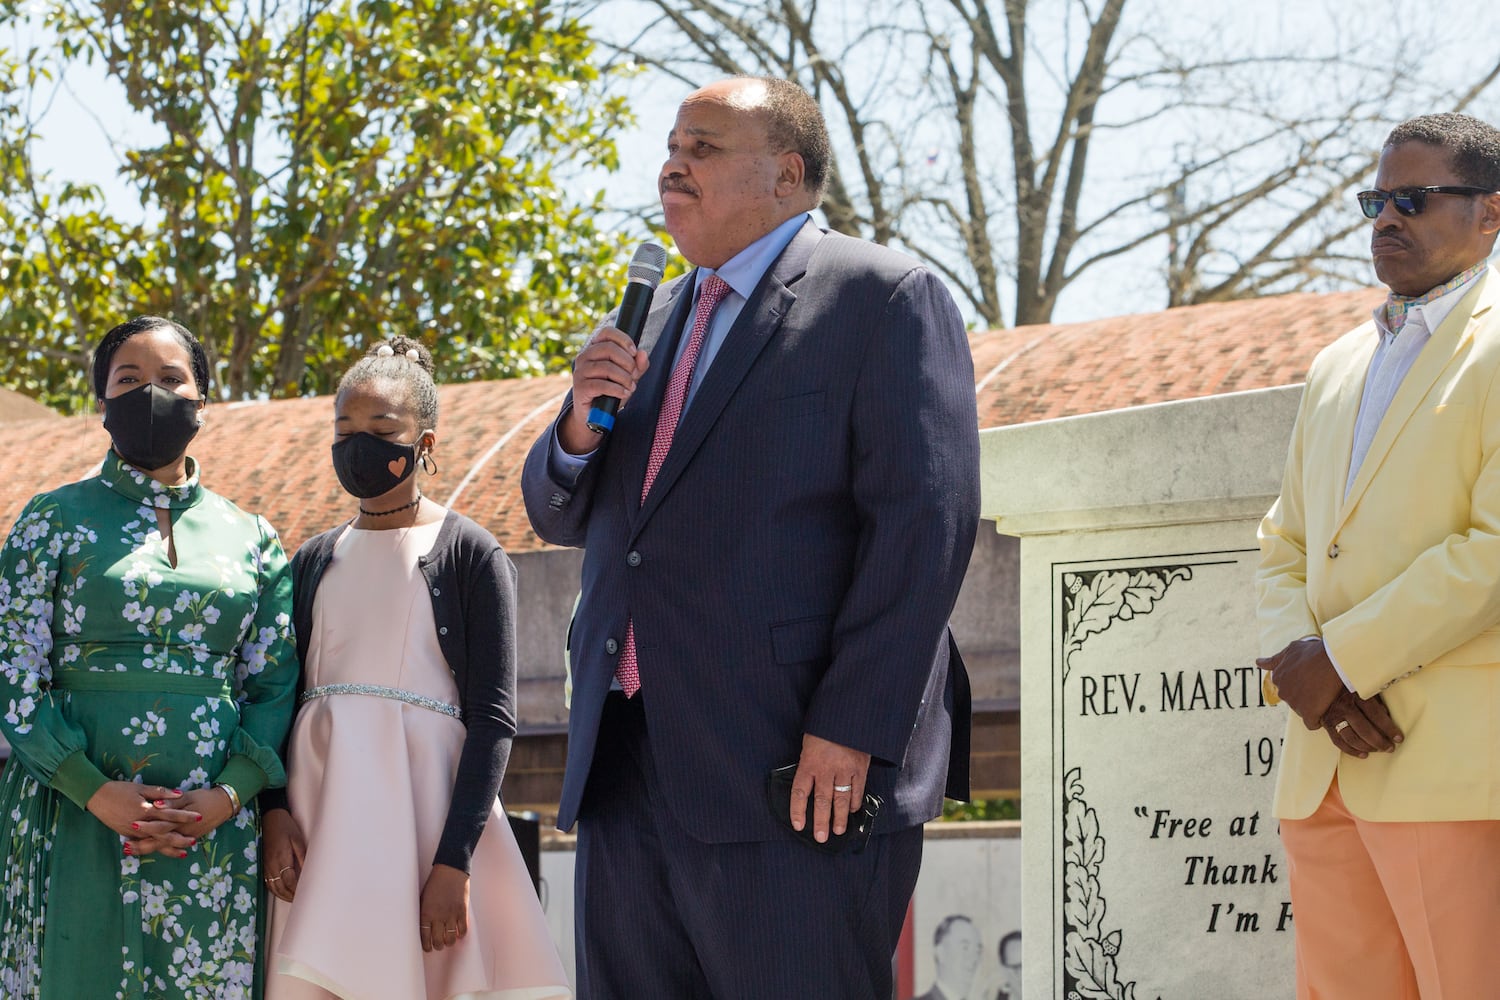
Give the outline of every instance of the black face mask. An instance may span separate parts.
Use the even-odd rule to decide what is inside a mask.
[[[104,400],[103,424],[111,437],[114,450],[125,462],[144,470],[160,469],[178,460],[201,427],[200,408],[201,400],[184,397],[148,382],[143,386]]]
[[[361,499],[370,499],[389,492],[412,475],[417,465],[418,445],[392,442],[366,432],[358,432],[336,441],[332,447],[332,462],[341,485],[350,494]]]

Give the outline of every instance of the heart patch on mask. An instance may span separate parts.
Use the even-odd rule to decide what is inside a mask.
[[[393,476],[400,477],[403,475],[407,464],[407,458],[403,456],[388,462],[387,467]]]

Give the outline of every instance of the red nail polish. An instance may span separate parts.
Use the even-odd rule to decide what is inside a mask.
[[[164,807],[165,803],[164,800],[159,799],[154,801],[154,805],[159,808]]]
[[[200,822],[204,819],[201,814],[195,814],[195,822]]]
[[[197,838],[190,839],[190,847],[195,847],[197,843]]]
[[[140,824],[137,822],[133,822],[131,825],[133,829],[138,831],[140,828]]]
[[[132,847],[128,844],[123,845],[123,853],[126,855],[130,855],[132,852]]]

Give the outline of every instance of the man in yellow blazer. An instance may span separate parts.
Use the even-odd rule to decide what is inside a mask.
[[[1372,226],[1374,272],[1392,293],[1373,319],[1320,352],[1310,370],[1288,456],[1281,495],[1262,523],[1257,589],[1260,644],[1269,684],[1297,717],[1289,719],[1274,801],[1288,860],[1295,925],[1298,998],[1500,998],[1500,276],[1486,264],[1500,229],[1500,131],[1467,115],[1441,114],[1412,119],[1393,130],[1384,145],[1373,189],[1357,196]]]

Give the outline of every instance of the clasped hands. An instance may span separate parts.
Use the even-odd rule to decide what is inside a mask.
[[[1360,698],[1345,687],[1320,638],[1309,638],[1292,642],[1273,656],[1256,659],[1257,666],[1268,673],[1279,697],[1298,715],[1309,730],[1323,729],[1339,751],[1362,759],[1374,752],[1391,752],[1405,738],[1380,697]]]
[[[198,840],[231,818],[236,813],[227,793],[215,787],[187,791],[126,781],[108,781],[87,801],[86,810],[126,840],[121,849],[127,856],[141,856],[159,852],[172,857],[184,858]]]

